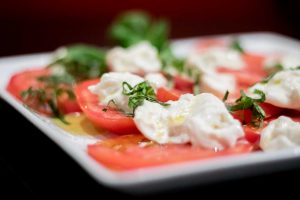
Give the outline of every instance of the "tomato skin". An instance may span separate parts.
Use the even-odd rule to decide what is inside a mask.
[[[174,79],[174,88],[181,91],[188,93],[193,93],[193,88],[194,84],[193,80],[192,80],[187,77],[182,77],[184,76],[175,75],[173,81]]]
[[[247,88],[255,84],[256,83],[261,81],[264,77],[265,76],[260,75],[244,70],[234,70],[222,67],[221,67],[216,70],[220,73],[224,73],[233,75],[236,79],[237,83],[240,88]]]
[[[278,116],[282,113],[284,109],[282,108],[277,107],[268,103],[259,103],[260,107],[265,111],[265,119],[273,118]],[[244,110],[240,110],[231,112],[231,113],[235,119],[237,119],[243,123],[245,123],[247,124],[251,122],[252,111],[250,109],[246,109]]]
[[[33,109],[44,115],[51,116],[52,114],[51,110],[48,108],[44,106],[38,105],[38,103],[34,101],[30,100],[24,100],[21,96],[21,92],[26,90],[30,88],[31,87],[34,89],[43,88],[43,83],[37,80],[38,77],[51,75],[50,74],[50,70],[46,69],[47,68],[44,68],[40,69],[33,69],[27,70],[14,74],[11,78],[6,88],[8,92],[28,106]],[[66,114],[74,112],[80,112],[81,110],[75,99],[73,100],[69,99],[67,95],[62,95],[58,100],[58,107],[62,113]]]
[[[245,63],[245,67],[240,70],[237,70],[229,69],[225,67],[220,67],[216,70],[220,73],[227,73],[232,75],[235,76],[239,90],[244,90],[251,86],[260,81],[267,76],[267,74],[263,67],[263,62],[265,58],[264,56],[254,54],[246,53],[242,55],[242,56]]]
[[[47,108],[46,107],[37,105],[37,103],[33,101],[24,100],[21,96],[21,92],[26,90],[30,88],[31,87],[34,89],[43,88],[44,84],[37,80],[38,77],[42,76],[46,76],[50,75],[50,71],[46,68],[41,68],[43,69],[32,69],[23,71],[13,75],[10,80],[6,88],[8,92],[21,101],[33,109],[45,115],[50,116],[52,115],[52,111]],[[66,114],[76,112],[81,112],[81,110],[75,99],[73,100],[69,99],[67,95],[64,95],[58,98],[58,107],[62,113]]]
[[[232,116],[236,119],[240,121],[240,122],[244,124],[248,124],[251,123],[252,119],[252,111],[251,113],[250,109],[246,109],[244,110],[240,110],[231,112]]]
[[[22,101],[21,92],[27,90],[29,87],[38,88],[43,85],[38,81],[36,79],[37,77],[42,76],[46,76],[50,74],[50,71],[47,69],[32,69],[24,71],[15,74],[12,76],[7,86],[6,90],[18,99]]]
[[[137,134],[138,135],[126,135],[111,139],[106,140],[96,144],[89,145],[87,151],[90,156],[100,163],[114,170],[130,170],[148,167],[182,162],[196,160],[203,160],[215,157],[246,153],[252,151],[253,146],[247,143],[245,144],[238,144],[232,148],[217,152],[211,150],[207,150],[197,147],[193,147],[189,144],[172,144],[160,145],[156,143],[150,142],[141,135]],[[141,147],[142,143],[147,144],[145,147]]]
[[[253,74],[259,75],[259,76],[263,77],[267,76],[267,73],[264,69],[263,63],[264,63],[265,58],[264,56],[250,53],[246,53],[244,54],[243,55],[243,60],[245,61],[246,65],[246,71],[251,72]]]
[[[166,102],[170,100],[175,101],[179,99],[182,94],[183,96],[184,92],[174,89],[169,89],[165,87],[160,87],[159,89],[158,87],[157,94],[157,100],[161,101],[162,102]]]
[[[275,117],[280,115],[283,111],[284,109],[273,105],[268,103],[261,103],[260,105],[263,110],[265,111],[266,117],[267,118]]]
[[[262,129],[262,128],[259,129],[248,125],[244,125],[246,126],[243,126],[244,131],[246,140],[251,143],[257,143],[260,139],[260,133]]]
[[[79,112],[81,112],[81,109],[79,105],[76,100],[77,99],[72,99],[72,100],[67,97],[67,95],[65,95],[61,97],[58,100],[58,106],[60,111],[65,114]]]
[[[134,123],[132,118],[124,115],[118,111],[111,109],[99,104],[99,100],[97,95],[91,93],[88,89],[89,86],[97,84],[100,81],[98,80],[89,80],[78,84],[75,88],[75,94],[77,98],[78,103],[82,110],[90,121],[95,125],[93,126],[103,129],[105,129],[111,132],[119,134],[130,134],[139,132]],[[103,111],[104,108],[107,108],[107,110]]]

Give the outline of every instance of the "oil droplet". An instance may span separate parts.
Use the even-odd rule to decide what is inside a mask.
[[[65,124],[59,120],[57,119],[53,119],[53,123],[67,132],[73,135],[80,136],[92,136],[94,137],[100,134],[104,134],[107,132],[104,130],[96,129],[91,122],[87,119],[85,115],[81,113],[75,113],[71,114],[65,115],[65,120],[70,123],[69,124]]]

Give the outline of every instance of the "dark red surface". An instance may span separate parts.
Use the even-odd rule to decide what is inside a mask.
[[[27,0],[23,1],[4,1],[0,3],[0,56],[19,54],[52,50],[61,45],[77,42],[84,42],[102,45],[107,44],[106,35],[107,28],[112,19],[119,13],[125,10],[132,9],[142,9],[148,11],[156,17],[164,17],[170,19],[172,26],[172,38],[223,33],[253,31],[274,31],[290,35],[296,37],[300,37],[298,25],[299,17],[298,10],[300,6],[297,0],[284,1],[280,0],[243,0],[211,0],[207,1],[195,0],[175,0],[171,1],[155,0],[148,1],[138,0],[112,0],[108,1],[92,0],[79,1],[71,0]]]

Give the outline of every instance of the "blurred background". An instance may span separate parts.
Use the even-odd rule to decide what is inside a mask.
[[[178,38],[214,34],[256,31],[272,31],[291,36],[296,38],[300,38],[300,1],[296,0],[195,0],[174,0],[170,1],[156,0],[111,0],[107,1],[95,0],[62,0],[58,1],[54,0],[30,0],[16,1],[13,0],[9,1],[1,1],[0,6],[0,56],[47,51],[51,51],[59,46],[72,43],[82,42],[99,45],[105,45],[109,44],[106,31],[113,18],[119,13],[129,9],[139,9],[147,11],[155,17],[163,17],[170,20],[171,25],[171,38]]]

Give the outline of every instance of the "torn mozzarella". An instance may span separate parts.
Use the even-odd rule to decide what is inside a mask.
[[[158,53],[155,47],[148,42],[144,41],[132,46],[128,48],[124,48],[118,47],[114,48],[107,53],[106,60],[108,64],[112,71],[119,72],[128,72],[140,74],[143,74],[151,72],[159,72],[162,65],[158,56]]]
[[[266,97],[266,102],[279,107],[293,109],[300,109],[300,70],[285,70],[277,73],[266,83],[258,83],[249,89],[250,92],[252,92],[256,89],[262,90],[265,93]]]
[[[134,122],[143,135],[149,139],[161,144],[170,143],[185,143],[190,142],[196,146],[200,146],[204,148],[221,150],[225,148],[234,146],[239,138],[243,136],[243,130],[240,123],[232,117],[225,107],[224,103],[212,94],[205,93],[195,96],[190,94],[182,95],[178,101],[168,101],[169,106],[163,106],[156,103],[145,101],[143,105],[137,108],[135,112]]]
[[[300,145],[300,123],[296,122],[295,122],[291,119],[288,117],[282,116],[277,119],[270,122],[268,126],[262,130],[261,135],[260,143],[260,147],[265,151],[271,151],[283,149],[299,147]]]
[[[284,69],[292,69],[296,68],[300,66],[300,60],[299,56],[291,55],[286,55],[281,57],[279,56],[271,56],[266,59],[264,63],[264,66],[267,71],[271,73],[277,71],[278,71],[277,66],[279,63],[283,68]]]
[[[161,144],[172,143],[186,143],[189,141],[189,137],[185,130],[182,130],[185,119],[189,112],[190,101],[191,101],[194,95],[188,94],[183,96],[177,101],[168,101],[169,106],[163,106],[157,103],[146,101],[145,100],[143,105],[138,107],[135,111],[134,121],[137,127],[145,137]]]
[[[202,73],[207,73],[215,71],[218,67],[222,67],[229,68],[234,70],[238,70],[243,68],[245,65],[244,61],[239,52],[235,51],[231,49],[223,48],[210,48],[205,51],[200,53],[195,53],[190,55],[187,60],[186,66],[193,69],[193,68],[197,69]]]
[[[200,87],[201,92],[211,93],[220,98],[222,98],[226,92],[227,91],[229,91],[231,93],[235,91],[236,89],[236,80],[234,76],[229,74],[223,74],[211,73],[207,73],[209,74],[204,74],[201,76]]]
[[[166,78],[160,73],[150,73],[148,74],[144,77],[146,81],[148,81],[151,86],[155,89],[159,89],[157,88],[162,87],[167,86],[167,82],[168,82]]]
[[[190,108],[190,112],[186,119],[184,126],[191,139],[191,143],[194,145],[199,146],[210,149],[221,150],[225,148],[234,146],[237,142],[238,138],[242,137],[244,134],[242,127],[239,121],[233,118],[231,114],[230,114],[222,101],[213,95],[206,93],[202,93],[202,94],[195,96],[193,100]]]
[[[128,106],[128,96],[122,94],[123,89],[122,85],[123,81],[128,83],[132,86],[134,86],[144,81],[145,80],[141,77],[130,73],[125,73],[111,72],[105,74],[101,77],[101,81],[97,84],[89,87],[89,90],[93,93],[99,96],[99,100],[102,105],[107,105],[112,99],[114,102],[118,107],[126,112],[132,112],[132,111]]]

